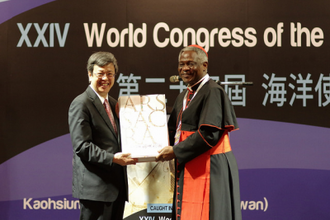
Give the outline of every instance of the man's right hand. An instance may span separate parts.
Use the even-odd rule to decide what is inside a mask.
[[[125,153],[119,152],[115,154],[113,159],[113,163],[116,163],[122,166],[130,165],[134,164],[135,165],[137,161],[137,159],[135,159],[131,158],[131,154],[129,153]]]
[[[157,162],[160,161],[167,161],[171,160],[175,158],[175,153],[174,155],[173,147],[171,146],[167,146],[157,152],[160,154],[156,156],[156,160]]]

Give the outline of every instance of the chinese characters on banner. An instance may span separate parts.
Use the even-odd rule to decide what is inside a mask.
[[[289,78],[290,82],[288,86],[293,92],[293,93],[289,101],[287,98],[287,86],[286,88],[287,77],[277,77],[275,73],[272,73],[271,76],[264,74],[263,77],[270,82],[267,84],[263,83],[262,87],[267,90],[262,103],[265,107],[267,102],[272,103],[276,103],[278,107],[282,107],[288,100],[291,107],[297,99],[302,100],[302,106],[305,107],[307,106],[307,100],[314,100],[314,93],[317,93],[317,97],[318,107],[323,107],[327,106],[330,102],[330,76],[325,76],[321,73],[318,78],[317,85],[313,88],[312,84],[313,80],[310,73],[307,74],[305,78],[301,73],[297,74],[290,74]]]
[[[283,76],[276,76],[276,73],[269,74],[263,73],[263,79],[268,81],[261,84],[260,86],[265,89],[265,94],[262,103],[263,106],[267,106],[267,103],[272,104],[276,104],[276,107],[283,107],[286,103],[291,106],[299,99],[302,107],[306,107],[309,100],[317,99],[318,107],[324,107],[329,105],[330,101],[330,74],[326,75],[322,73],[319,74],[318,79],[314,78],[317,76],[309,73],[305,74],[300,73],[296,74],[290,73],[289,77]],[[125,76],[121,73],[117,81],[120,88],[119,96],[137,94],[139,94],[139,84],[138,80],[141,80],[141,76],[135,76],[131,73],[129,76]],[[239,85],[225,85],[224,88],[234,107],[235,106],[240,106],[245,107],[247,98],[249,97],[246,92],[246,88]],[[226,74],[223,78],[225,82],[238,81],[245,82],[245,74]],[[178,90],[178,92],[182,92],[186,87],[181,80],[178,84],[170,85],[169,90]],[[165,83],[165,78],[146,78],[144,83]],[[210,76],[210,78],[216,81],[219,80],[219,76]],[[315,86],[311,85],[318,80]],[[292,92],[292,94],[288,95],[288,91]]]

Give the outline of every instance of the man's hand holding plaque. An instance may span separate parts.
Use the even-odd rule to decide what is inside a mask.
[[[175,158],[175,153],[174,155],[173,147],[171,146],[167,146],[157,152],[159,152],[159,155],[156,156],[156,161],[167,161],[171,160]]]

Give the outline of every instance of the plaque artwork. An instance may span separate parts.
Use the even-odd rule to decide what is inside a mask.
[[[120,96],[118,102],[121,133],[122,152],[127,153],[131,153],[131,158],[137,158],[139,162],[155,161],[155,157],[158,155],[158,151],[164,147],[169,145],[168,138],[167,120],[165,94],[155,94],[153,95],[143,95]]]

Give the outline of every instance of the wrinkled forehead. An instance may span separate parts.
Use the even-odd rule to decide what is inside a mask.
[[[180,56],[179,58],[179,62],[187,62],[192,61],[196,62],[197,60],[197,53],[194,51],[183,51]]]

